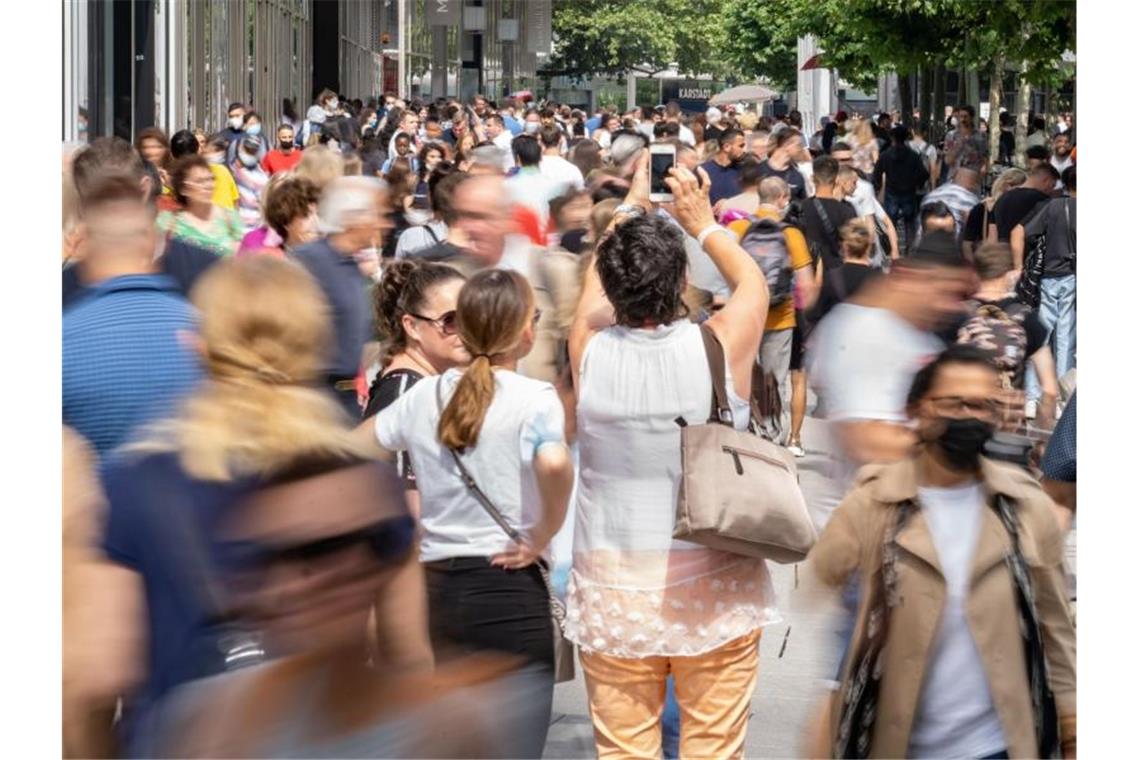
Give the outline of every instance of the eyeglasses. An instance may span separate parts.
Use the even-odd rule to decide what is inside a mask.
[[[991,398],[975,399],[970,399],[954,396],[941,396],[928,399],[935,410],[941,415],[952,417],[989,417],[995,415],[998,410],[998,404],[996,400]]]
[[[436,318],[432,318],[409,312],[409,316],[433,324],[444,336],[454,336],[457,332],[457,318],[455,310],[448,311]]]
[[[197,179],[188,179],[184,182],[187,186],[204,187],[214,185],[215,179],[212,174],[210,176]]]

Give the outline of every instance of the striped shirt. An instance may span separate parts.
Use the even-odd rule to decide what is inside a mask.
[[[925,196],[922,203],[922,208],[939,201],[946,204],[953,214],[956,222],[956,234],[961,235],[970,211],[982,200],[976,193],[954,182],[948,182],[935,189]]]
[[[98,284],[63,314],[62,377],[63,423],[77,429],[102,456],[126,441],[142,425],[175,412],[178,402],[195,387],[202,375],[198,357],[178,336],[181,331],[196,331],[196,316],[190,304],[179,294],[176,282],[164,275],[124,275]]]

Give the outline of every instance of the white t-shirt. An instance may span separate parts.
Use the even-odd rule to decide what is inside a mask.
[[[540,173],[556,184],[561,188],[556,194],[560,195],[570,190],[580,190],[584,188],[584,179],[578,167],[560,156],[544,155],[540,163]]]
[[[946,586],[946,602],[932,649],[911,735],[907,757],[931,758],[984,757],[999,752],[1007,747],[1000,720],[993,703],[983,664],[968,625],[965,610],[971,568],[985,507],[983,487],[974,481],[964,485],[950,488],[919,488],[918,500],[934,543]]]
[[[696,143],[694,135],[690,128],[682,124],[679,127],[679,140],[683,143],[695,147]]]
[[[862,218],[870,216],[880,220],[888,219],[886,213],[876,197],[873,185],[869,182],[860,178],[857,182],[855,191],[846,201],[854,207],[857,215]],[[880,265],[889,255],[889,251],[883,250],[876,233],[872,238],[872,244],[875,250],[873,258],[873,265]]]
[[[843,303],[834,307],[814,331],[809,346],[808,367],[814,386],[822,397],[829,421],[836,423],[852,421],[882,421],[903,424],[907,422],[906,401],[914,375],[944,348],[942,341],[932,334],[918,329],[888,309]],[[847,491],[859,466],[845,455],[838,439],[833,446],[833,477],[836,482],[837,494]],[[838,501],[832,503],[832,498],[823,498],[810,503],[818,528],[822,529]]]
[[[502,168],[504,172],[508,172],[514,167],[515,163],[512,151],[512,146],[513,136],[509,130],[504,127],[504,131],[492,140],[493,144],[501,150],[505,152],[502,163]]]
[[[436,390],[442,382],[442,404],[445,408],[462,374],[453,368],[441,376],[423,379],[376,416],[375,429],[379,444],[390,450],[407,450],[414,464],[421,501],[421,561],[427,562],[456,557],[493,555],[510,549],[510,539],[468,491],[452,458],[436,437],[440,416]],[[527,535],[540,518],[542,506],[532,466],[537,452],[546,445],[565,445],[563,406],[552,385],[502,369],[495,369],[495,394],[486,414],[476,445],[460,455],[476,482],[508,522]]]

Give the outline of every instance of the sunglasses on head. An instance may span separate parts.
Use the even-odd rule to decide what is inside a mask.
[[[271,544],[254,541],[231,541],[223,544],[223,554],[229,566],[240,571],[263,569],[276,564],[293,563],[312,563],[362,545],[368,548],[375,559],[382,564],[396,564],[404,558],[413,546],[415,533],[415,520],[407,515],[399,517],[386,519],[353,531],[289,544]]]

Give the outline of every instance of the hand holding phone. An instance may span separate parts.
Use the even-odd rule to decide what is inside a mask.
[[[665,180],[669,175],[670,169],[676,166],[676,146],[669,144],[655,144],[650,145],[651,172],[650,179],[650,201],[657,203],[668,203],[674,200],[673,194]]]

